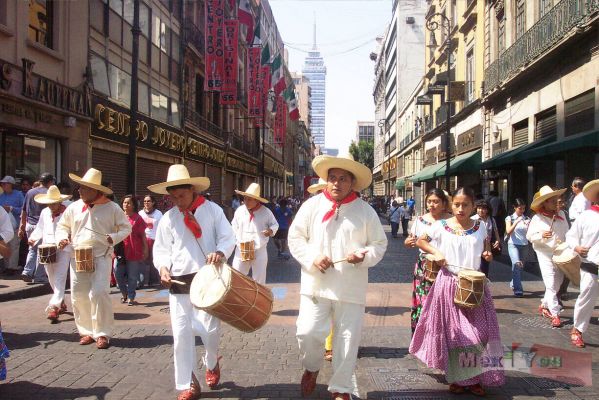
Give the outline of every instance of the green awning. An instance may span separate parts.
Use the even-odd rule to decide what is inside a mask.
[[[396,181],[395,188],[399,190],[404,189],[406,185],[406,183],[404,179],[400,179]]]
[[[479,173],[480,169],[482,153],[482,149],[478,149],[473,151],[462,154],[450,160],[450,175],[453,176],[459,174],[473,172]],[[442,166],[439,170],[435,172],[434,176],[437,177],[445,176],[446,166],[445,162],[441,162]]]
[[[588,148],[596,151],[599,146],[599,130],[593,131],[568,137],[561,140],[528,150],[522,155],[528,159],[536,159],[565,152],[584,148]]]
[[[442,162],[443,163],[439,163],[432,165],[428,166],[424,168],[409,178],[413,182],[420,182],[434,179],[436,175],[435,174],[439,169],[444,167],[446,163]]]
[[[485,161],[481,164],[480,168],[484,170],[495,169],[508,165],[518,163],[529,159],[523,154],[529,150],[545,145],[555,140],[555,136],[550,136],[531,143],[517,147],[517,148],[507,151]]]

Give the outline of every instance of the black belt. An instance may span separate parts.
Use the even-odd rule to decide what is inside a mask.
[[[598,267],[596,264],[590,263],[583,263],[585,262],[581,263],[581,270],[593,274],[598,275]]]
[[[170,294],[190,294],[190,287],[194,277],[197,273],[191,273],[193,274],[188,274],[180,276],[171,276],[171,279],[183,282],[185,282],[185,285],[183,285],[172,283],[169,289]]]

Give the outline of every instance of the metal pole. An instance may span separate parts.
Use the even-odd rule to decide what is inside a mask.
[[[132,60],[131,83],[131,98],[130,111],[128,147],[129,147],[128,162],[128,193],[136,196],[136,152],[138,101],[138,74],[139,52],[139,37],[141,32],[139,24],[140,12],[140,7],[139,0],[134,0],[134,5],[133,26],[131,30],[132,34]]]
[[[450,74],[451,41],[450,35],[451,33],[451,24],[449,20],[445,16],[447,27],[447,44],[446,48],[447,56],[447,100],[446,98],[447,113],[446,124],[447,122],[446,133],[446,144],[445,148],[446,154],[446,166],[445,183],[447,192],[450,193],[450,156],[451,124],[451,98],[450,83],[451,79]]]

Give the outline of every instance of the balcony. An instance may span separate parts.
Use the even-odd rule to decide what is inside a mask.
[[[222,128],[215,124],[209,121],[191,108],[186,108],[186,120],[190,122],[198,128],[216,137],[223,139],[223,133]]]
[[[417,131],[415,130],[413,130],[406,136],[401,140],[399,148],[401,150],[406,147],[416,139],[417,135]],[[402,176],[404,175],[399,175]]]
[[[203,30],[199,30],[201,28],[194,24],[190,18],[186,18],[184,25],[184,39],[187,45],[191,44],[196,50],[202,57],[205,53],[205,42]]]
[[[539,58],[559,42],[574,28],[579,25],[583,25],[586,19],[599,10],[599,0],[562,0],[556,5],[527,31],[495,61],[487,68],[484,74],[484,93],[486,94],[503,82],[519,72],[521,68]]]

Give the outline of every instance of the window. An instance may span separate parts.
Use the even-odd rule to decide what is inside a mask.
[[[512,147],[517,147],[521,145],[524,145],[528,143],[528,120],[526,119],[518,123],[513,125],[513,134]]]
[[[466,104],[470,103],[474,100],[475,96],[475,74],[474,53],[474,49],[472,48],[467,52],[466,59]]]
[[[110,90],[108,82],[108,77],[107,68],[105,60],[93,54],[92,54],[90,58],[90,65],[92,72],[92,78],[93,86],[95,90],[106,95],[110,95]]]
[[[120,16],[123,16],[123,0],[109,0],[109,7]],[[132,13],[132,8],[131,9],[131,15]],[[132,7],[132,3],[131,6]]]
[[[586,131],[592,130],[594,125],[594,106],[595,100],[594,91],[593,89],[568,100],[565,103],[565,136],[569,136]]]
[[[138,83],[138,111],[148,115],[150,114],[149,109],[149,88],[144,82],[140,81]]]
[[[29,23],[28,36],[30,40],[52,49],[54,48],[53,43],[54,13],[54,0],[29,0]]]
[[[198,74],[197,76],[196,74],[195,89],[195,110],[198,114],[202,115],[203,106],[204,90],[203,91],[204,84],[204,80],[202,76]]]
[[[131,84],[131,76],[117,67],[111,64],[109,64],[108,72],[110,89],[110,97],[123,103],[128,106],[130,106]]]
[[[526,30],[526,0],[516,0],[515,15],[515,39],[516,39],[522,36]]]
[[[7,21],[7,0],[0,0],[0,24],[5,25],[6,25]]]
[[[499,17],[498,15],[497,24],[497,58],[504,52],[506,48],[506,44],[505,17],[503,11]]]
[[[174,126],[179,127],[181,126],[180,116],[178,103],[174,100],[170,98],[170,110],[171,110],[170,114],[169,123],[170,123]]]
[[[540,18],[546,14],[553,6],[553,0],[539,0],[539,18]]]

